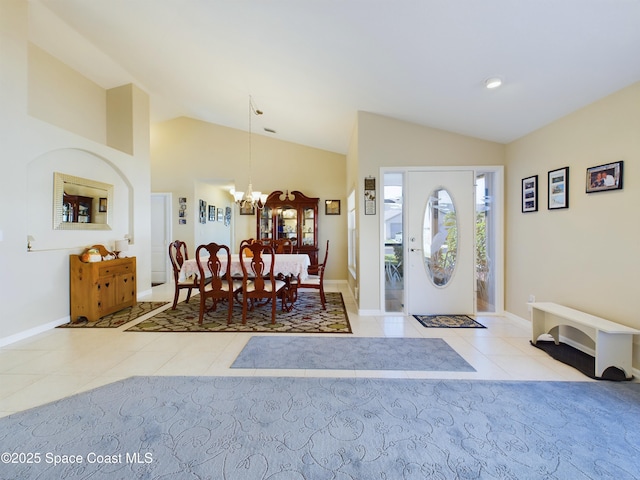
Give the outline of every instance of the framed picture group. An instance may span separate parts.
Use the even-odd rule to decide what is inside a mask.
[[[611,163],[587,168],[585,192],[590,193],[623,189],[623,160]],[[569,166],[549,171],[547,181],[547,209],[552,210],[569,208]],[[522,179],[521,194],[521,208],[523,213],[538,211],[538,175],[534,175]]]

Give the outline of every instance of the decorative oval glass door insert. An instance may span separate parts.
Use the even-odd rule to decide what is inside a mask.
[[[429,277],[435,286],[445,287],[454,273],[456,264],[458,241],[458,233],[455,206],[448,191],[444,189],[437,189],[431,193],[425,211],[423,229],[423,243],[424,261]]]

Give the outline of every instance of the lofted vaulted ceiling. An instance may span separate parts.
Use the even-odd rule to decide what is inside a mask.
[[[357,111],[366,111],[432,127],[499,142],[508,143],[606,95],[640,80],[640,0],[30,0],[30,40],[105,88],[133,82],[150,94],[153,122],[184,115],[243,130],[248,128],[248,95],[265,113],[254,126],[254,132],[335,152],[346,153]],[[495,90],[484,89],[484,80],[495,75],[504,78],[504,86]],[[264,133],[263,128],[273,129],[276,133]]]

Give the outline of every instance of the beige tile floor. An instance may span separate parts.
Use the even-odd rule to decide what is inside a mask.
[[[344,370],[303,370],[229,369],[231,365],[250,337],[250,333],[156,333],[122,332],[131,325],[115,329],[55,329],[7,346],[0,349],[0,417],[135,375],[292,376],[372,377],[569,381],[591,381],[576,370],[552,359],[543,352],[529,345],[530,328],[527,322],[492,316],[478,317],[487,329],[426,329],[411,317],[399,315],[373,316],[359,316],[356,312],[356,304],[347,288],[342,291],[354,335],[369,337],[441,337],[475,368],[476,372],[378,371]],[[172,301],[173,292],[171,284],[154,287],[152,294],[143,300]]]

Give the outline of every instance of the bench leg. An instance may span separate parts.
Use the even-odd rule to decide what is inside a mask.
[[[599,331],[597,333],[595,363],[595,376],[601,378],[606,368],[611,367],[616,367],[623,370],[627,379],[632,378],[632,343],[633,335],[618,334],[609,334],[605,332]]]
[[[531,313],[532,329],[532,344],[536,344],[540,335],[551,333],[551,330],[558,325],[557,322],[554,322],[549,319],[546,312],[533,308]],[[553,336],[555,344],[559,345],[559,331],[557,329],[555,334],[550,334]]]

